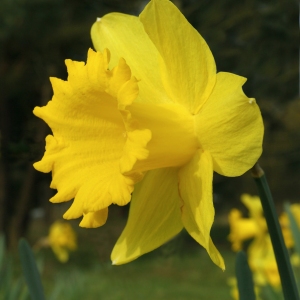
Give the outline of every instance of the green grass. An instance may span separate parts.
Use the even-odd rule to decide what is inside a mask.
[[[79,268],[74,261],[62,266],[55,262],[49,265],[50,261],[46,262],[45,268],[51,268],[44,272],[43,280],[46,290],[47,295],[51,294],[56,287],[59,294],[52,299],[83,299],[87,300],[102,299],[108,300],[129,299],[179,299],[218,299],[227,300],[231,299],[227,282],[228,277],[233,276],[234,260],[234,255],[226,251],[222,253],[227,263],[227,270],[223,272],[211,262],[206,252],[200,248],[188,254],[165,256],[160,253],[149,254],[135,261],[125,265],[117,266],[112,266],[110,262],[102,263],[96,260],[87,267]]]
[[[125,224],[126,220],[111,208],[109,220],[106,225],[97,229],[87,229],[79,228],[76,221],[72,222],[78,236],[78,250],[72,253],[69,261],[65,264],[58,263],[50,249],[44,249],[38,254],[38,258],[42,258],[44,264],[42,278],[46,293],[46,300],[93,300],[97,299],[112,300],[139,300],[158,299],[191,300],[195,299],[208,300],[220,299],[225,300],[232,300],[230,293],[230,288],[227,284],[228,278],[234,275],[235,254],[229,250],[229,243],[225,240],[229,230],[223,226],[213,226],[212,236],[225,260],[226,268],[225,272],[213,264],[205,250],[200,246],[184,231],[174,239],[160,248],[128,264],[117,266],[112,266],[109,257],[112,249]],[[42,224],[33,224],[29,237],[32,245],[41,236],[47,234],[47,228],[43,228]]]

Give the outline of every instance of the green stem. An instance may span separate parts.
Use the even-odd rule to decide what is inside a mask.
[[[263,171],[257,163],[252,169],[252,175],[257,185],[263,209],[269,232],[272,243],[275,256],[281,280],[282,289],[285,300],[299,300],[299,292],[298,294],[295,278],[292,269],[290,261],[288,252],[284,242],[282,233],[278,218],[270,190],[265,176]]]

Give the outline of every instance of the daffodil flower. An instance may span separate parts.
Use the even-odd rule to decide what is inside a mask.
[[[276,288],[280,287],[280,278],[272,245],[269,234],[265,234],[265,235],[255,239],[249,246],[248,251],[248,258],[250,267],[254,274],[255,281],[258,285],[263,286],[269,284]]]
[[[67,262],[69,258],[69,252],[77,249],[77,242],[76,235],[72,228],[70,224],[65,222],[60,221],[56,221],[50,226],[48,238],[47,237],[48,242],[59,261],[63,263]]]
[[[242,218],[242,213],[238,210],[234,208],[229,212],[228,218],[230,229],[230,233],[227,239],[231,242],[233,251],[238,251],[242,249],[243,242],[249,239],[254,238],[257,240],[264,239],[267,232],[267,227],[265,219],[263,215],[263,210],[259,196],[252,196],[248,194],[241,194],[241,201],[247,208],[249,212],[249,218]]]
[[[258,231],[256,236],[262,236],[266,234],[268,230],[267,226],[266,221],[263,214],[263,210],[260,198],[257,196],[252,196],[246,193],[241,195],[241,201],[247,208],[249,212],[249,218],[254,222],[255,222],[258,229]]]
[[[282,230],[283,236],[285,243],[286,247],[290,249],[291,248],[294,246],[294,240],[293,235],[290,228],[290,222],[286,212],[284,212],[280,215],[279,219]],[[292,204],[290,206],[291,211],[294,216],[294,217],[300,229],[300,204],[296,203]]]
[[[228,219],[230,227],[230,233],[228,236],[228,240],[231,242],[233,251],[239,251],[243,248],[242,247],[243,242],[247,240],[257,236],[261,230],[255,220],[251,218],[242,218],[242,215],[240,211],[236,209],[232,209],[229,214]]]
[[[262,218],[263,216],[263,210],[260,198],[257,196],[252,196],[248,194],[244,193],[245,194],[242,194],[240,198],[242,203],[246,206],[249,212],[249,217],[255,219]]]
[[[75,199],[63,218],[71,219],[83,216],[80,226],[95,227],[105,224],[110,204],[124,205],[132,200],[127,224],[112,252],[113,264],[126,263],[160,246],[185,228],[194,239],[205,248],[214,262],[224,270],[224,261],[209,236],[214,217],[212,194],[213,170],[224,176],[239,176],[251,168],[260,156],[262,149],[263,126],[260,111],[254,99],[246,97],[242,90],[245,78],[229,73],[216,73],[215,61],[209,48],[204,40],[169,0],[152,0],[138,17],[116,13],[111,13],[96,21],[91,31],[94,46],[97,52],[89,49],[87,63],[66,60],[69,75],[67,81],[51,78],[54,96],[47,106],[34,108],[34,114],[44,120],[51,128],[54,133],[46,138],[46,151],[42,160],[34,165],[37,170],[52,173],[51,187],[59,190],[51,200],[55,203]]]

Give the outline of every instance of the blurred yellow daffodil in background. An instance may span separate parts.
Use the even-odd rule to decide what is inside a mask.
[[[241,211],[234,208],[229,213],[228,218],[230,229],[230,233],[228,237],[235,252],[243,249],[243,243],[247,240],[253,239],[249,245],[247,251],[250,269],[252,270],[255,284],[260,287],[269,285],[276,290],[280,290],[281,286],[281,282],[273,249],[271,241],[266,224],[259,196],[252,196],[244,193],[241,197],[242,203],[246,206],[249,212],[249,218],[243,218]],[[287,214],[284,211],[279,218],[285,242],[288,248],[292,248],[294,243]],[[289,206],[300,228],[300,204],[293,204]],[[293,266],[297,266],[298,259],[298,255],[295,253],[291,255],[291,261]],[[232,286],[232,281],[228,284]]]
[[[34,251],[38,251],[42,248],[51,248],[53,252],[59,261],[63,263],[67,262],[69,259],[69,252],[77,250],[77,237],[75,232],[72,227],[67,221],[57,220],[50,225],[48,236],[40,238],[33,247]]]
[[[265,235],[255,239],[249,246],[248,251],[248,255],[249,265],[253,273],[255,283],[260,286],[263,286],[269,284],[275,288],[280,288],[280,277],[278,271],[277,265],[272,245],[269,234],[267,232]]]
[[[260,199],[258,196],[252,196],[248,194],[242,194],[240,198],[242,203],[243,203],[248,210],[249,214],[249,217],[254,219],[257,220],[263,218],[263,211]]]
[[[284,239],[285,243],[287,248],[291,248],[294,246],[294,242],[292,234],[290,227],[290,224],[289,219],[286,213],[284,212],[280,215],[279,220],[281,226]],[[290,205],[291,211],[294,216],[299,228],[300,228],[300,204],[295,203]]]
[[[171,2],[167,0],[151,0],[139,17],[117,13],[111,13],[98,20],[92,27],[91,33],[94,46],[97,52],[89,49],[87,63],[66,60],[68,75],[67,81],[51,78],[54,96],[45,107],[34,108],[34,114],[46,121],[54,133],[46,138],[46,151],[42,160],[33,165],[40,172],[52,172],[51,187],[59,191],[50,201],[56,203],[74,199],[72,205],[64,215],[64,219],[83,218],[80,225],[84,227],[98,227],[106,222],[110,204],[125,205],[131,200],[128,222],[113,250],[111,258],[114,264],[126,263],[160,246],[185,228],[196,241],[205,248],[213,261],[224,270],[225,266],[221,256],[209,236],[214,218],[214,210],[212,198],[213,171],[226,176],[240,176],[255,164],[262,151],[263,125],[259,109],[254,99],[246,97],[242,90],[245,78],[229,73],[217,72],[213,56],[205,41]]]
[[[256,222],[252,219],[244,218],[242,218],[242,214],[239,210],[235,209],[232,209],[229,214],[230,233],[228,237],[229,241],[230,241],[232,246],[232,250],[237,251],[241,250],[243,242],[254,237],[255,236],[259,234],[259,227],[258,227]]]
[[[249,212],[249,218],[243,218],[241,212],[235,208],[231,210],[228,217],[230,228],[230,233],[228,237],[234,251],[238,251],[242,249],[242,245],[244,241],[248,240],[255,237],[264,236],[267,231],[267,227],[266,222],[263,216],[263,211],[259,197],[246,194],[241,194],[241,201],[247,208]]]
[[[63,263],[67,262],[69,258],[69,252],[77,249],[77,242],[76,235],[70,224],[66,222],[60,221],[56,221],[50,226],[48,238],[49,244],[59,261]]]

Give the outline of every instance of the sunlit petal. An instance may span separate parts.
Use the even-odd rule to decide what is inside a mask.
[[[112,55],[111,66],[116,65],[120,57],[124,58],[130,67],[135,76],[139,81],[140,93],[137,102],[141,98],[143,102],[158,103],[172,102],[167,96],[162,84],[159,66],[159,53],[147,35],[138,17],[117,13],[110,13],[99,19],[93,24],[91,31],[91,35],[94,46],[97,51],[103,51],[106,47],[111,51]]]
[[[224,260],[212,242],[210,237],[210,233],[214,217],[214,210],[212,198],[212,180],[213,176],[212,161],[210,154],[201,150],[198,150],[193,158],[186,166],[182,167],[179,173],[179,187],[180,195],[183,201],[182,214],[182,221],[184,226],[191,236],[201,245],[205,248],[213,261],[216,264],[223,269],[225,269]]]
[[[210,94],[215,84],[216,70],[215,62],[211,52],[205,41],[197,31],[190,24],[176,7],[169,0],[154,0],[149,3],[141,14],[140,19],[144,26],[145,30],[161,55],[161,74],[165,89],[172,100],[185,106],[191,113],[196,114],[199,110]]]
[[[196,130],[199,137],[199,141],[203,148],[211,153],[214,165],[213,166],[215,171],[222,175],[231,176],[239,176],[251,168],[255,163],[261,154],[262,150],[263,125],[259,109],[254,99],[246,97],[242,90],[242,86],[247,79],[230,73],[218,73],[216,84],[209,98],[196,117]]]
[[[127,224],[116,244],[113,250],[111,257],[114,264],[123,264],[131,261],[144,254],[157,248],[172,238],[181,231],[182,227],[180,207],[182,202],[179,197],[177,188],[178,182],[177,173],[176,169],[170,168],[165,169],[161,169],[148,172],[141,183],[137,184],[131,202],[129,217]]]
[[[101,226],[105,224],[108,216],[108,208],[104,208],[104,209],[94,212],[89,212],[91,213],[84,214],[82,221],[81,220],[80,225],[81,227],[92,228],[96,228]]]

